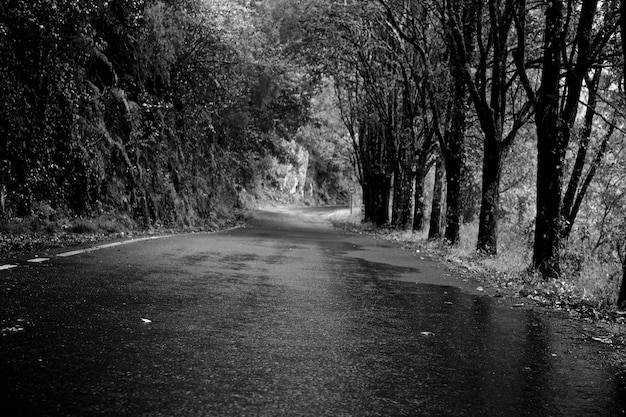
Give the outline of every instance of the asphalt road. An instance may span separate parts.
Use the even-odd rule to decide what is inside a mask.
[[[510,302],[482,295],[438,263],[374,238],[334,230],[325,223],[326,209],[260,211],[247,227],[211,234],[178,235],[52,257],[46,262],[9,261],[17,267],[0,271],[0,415],[7,416],[45,415],[50,416],[571,416],[626,416],[626,386],[604,359],[609,352],[603,345],[584,343],[566,320],[540,311],[513,307]]]

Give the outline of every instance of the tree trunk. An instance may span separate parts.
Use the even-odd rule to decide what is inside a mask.
[[[414,165],[417,155],[416,149],[417,140],[414,127],[415,111],[412,99],[412,93],[413,87],[407,69],[403,69],[401,72],[403,80],[402,89],[401,111],[399,115],[399,121],[401,132],[397,136],[398,143],[397,166],[396,172],[400,175],[395,182],[394,195],[394,210],[392,222],[395,228],[399,230],[410,230],[413,225],[412,204],[413,196],[413,185],[415,177],[415,170]]]
[[[560,213],[561,191],[563,185],[561,165],[564,159],[561,151],[553,148],[552,143],[559,140],[559,132],[544,132],[538,133],[539,148],[537,178],[537,213],[533,259],[533,267],[539,271],[546,278],[556,278],[560,272],[561,220]]]
[[[465,160],[465,130],[467,107],[467,89],[461,77],[457,63],[452,65],[452,73],[454,80],[453,101],[450,112],[451,123],[445,133],[444,141],[441,145],[445,163],[446,177],[446,223],[444,237],[450,244],[455,245],[459,243],[460,239],[462,178]]]
[[[365,173],[363,183],[361,184],[362,188],[363,210],[364,210],[363,217],[364,222],[373,222],[374,218],[374,207],[372,195],[372,181],[371,176]]]
[[[432,205],[430,219],[428,239],[436,239],[441,237],[441,233],[442,227],[441,223],[442,217],[442,203],[444,179],[444,169],[442,157],[438,156],[436,160]]]
[[[397,162],[393,174],[393,178],[392,185],[393,183],[391,207],[392,205],[391,214],[391,223],[394,228],[396,228],[398,224],[400,217],[400,211],[402,187],[401,185],[403,173],[400,168]]]
[[[622,264],[622,280],[619,292],[617,303],[618,308],[622,310],[626,309],[626,259]]]
[[[617,305],[618,309],[622,310],[626,310],[626,225],[623,224],[619,233],[621,236],[617,239],[619,239],[616,246],[617,252],[622,269],[622,280],[619,292],[617,301]]]
[[[621,231],[622,235],[622,241],[617,244],[617,250],[619,258],[622,268],[622,281],[619,292],[618,296],[617,305],[620,310],[626,309],[626,226],[623,226]]]
[[[469,93],[464,77],[465,66],[472,62],[473,44],[473,39],[478,19],[476,15],[478,0],[456,1],[448,3],[447,8],[448,44],[451,50],[450,58],[448,63],[452,79],[451,104],[448,116],[449,123],[440,144],[445,162],[447,189],[446,194],[447,207],[446,212],[446,227],[444,237],[450,244],[455,245],[459,243],[460,239],[462,176],[464,171],[465,157],[465,135]],[[456,26],[455,19],[460,16],[461,20],[461,30],[463,37],[463,51],[455,51],[452,32]]]
[[[620,0],[620,15],[621,17],[619,21],[620,23],[621,40],[623,57],[623,66],[624,64],[623,72],[624,82],[626,85],[626,0]]]
[[[538,157],[537,166],[537,214],[535,230],[532,266],[546,278],[554,278],[559,276],[560,272],[561,219],[560,214],[561,196],[563,181],[563,168],[565,152],[564,141],[565,122],[561,117],[559,110],[559,90],[561,63],[561,44],[563,28],[563,2],[558,0],[548,4],[546,12],[546,28],[541,85],[537,94],[536,117]]]
[[[459,243],[460,239],[461,209],[461,182],[462,162],[460,158],[447,159],[445,164],[446,170],[446,183],[447,187],[446,194],[446,223],[444,237],[450,244],[455,245]]]
[[[583,171],[586,165],[587,155],[591,138],[594,117],[596,113],[597,101],[597,89],[602,72],[602,68],[596,68],[589,90],[589,96],[583,126],[580,133],[580,137],[577,155],[563,200],[561,210],[561,214],[564,220],[562,235],[562,239],[567,239],[572,229],[573,223],[577,214],[574,210],[574,205],[580,190],[580,183],[583,176]]]
[[[479,226],[477,246],[477,250],[481,253],[489,255],[497,255],[498,221],[500,198],[499,186],[501,177],[503,153],[500,141],[492,138],[485,138],[484,145],[482,187],[482,192],[481,205],[479,219]]]
[[[412,189],[414,176],[411,170],[402,167],[397,169],[394,175],[394,193],[392,216],[392,223],[394,227],[399,230],[408,230],[411,226],[412,217],[411,216],[411,211]]]
[[[413,231],[423,231],[424,227],[425,214],[424,193],[425,182],[427,171],[425,158],[420,156],[415,174],[414,210],[413,211]]]
[[[562,239],[567,239],[571,232],[573,225],[588,189],[594,177],[596,172],[600,166],[609,144],[609,141],[615,128],[615,124],[611,124],[608,131],[602,141],[593,161],[591,162],[586,176],[577,192],[573,203],[567,211],[567,217],[563,217],[567,223],[563,225],[562,235]],[[562,213],[564,213],[566,209],[562,208]]]
[[[393,193],[392,191],[393,198],[391,204],[392,207],[391,212],[391,224],[394,228],[401,229],[403,221],[402,216],[402,207],[404,203],[403,187],[403,183],[405,174],[402,168],[397,165],[393,175]]]
[[[413,187],[415,175],[412,169],[407,169],[403,177],[402,185],[402,199],[400,207],[400,219],[401,221],[397,228],[403,230],[411,230],[413,226],[413,206],[412,208]]]
[[[390,222],[389,221],[389,208],[391,185],[390,178],[384,173],[378,173],[373,176],[371,191],[372,215],[371,220],[378,228]]]
[[[561,200],[561,192],[563,184],[563,176],[564,150],[558,145],[561,141],[563,136],[560,125],[557,129],[547,127],[545,123],[538,122],[537,130],[538,144],[537,189],[537,214],[534,240],[533,265],[545,278],[557,278],[560,272],[561,218],[560,214]],[[544,113],[546,120],[549,114]],[[558,125],[558,120],[553,126]]]

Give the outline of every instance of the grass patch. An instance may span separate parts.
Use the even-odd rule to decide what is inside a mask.
[[[576,287],[581,289],[583,299],[592,301],[603,309],[613,309],[616,302],[616,296],[620,288],[622,274],[619,265],[608,262],[601,262],[599,259],[589,258],[582,266],[579,272],[572,277],[571,281]]]
[[[89,220],[85,219],[78,219],[73,222],[69,229],[71,231],[69,232],[81,234],[95,233],[99,232],[98,226],[93,222]]]
[[[88,218],[71,218],[61,213],[51,210],[39,211],[32,215],[22,218],[3,218],[0,222],[0,254],[4,256],[16,253],[38,251],[50,248],[66,247],[96,242],[107,238],[120,236],[127,233],[131,233],[137,229],[136,224],[127,216],[114,213],[103,214],[99,216]]]
[[[17,234],[39,233],[44,227],[45,222],[38,218],[33,216],[30,216],[25,218],[9,219],[4,219],[0,224],[0,233],[10,235]]]

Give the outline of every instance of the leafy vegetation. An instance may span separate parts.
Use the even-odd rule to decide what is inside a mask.
[[[106,213],[119,217],[127,216],[139,227],[193,227],[212,224],[216,217],[227,216],[242,203],[242,190],[255,197],[262,193],[256,188],[267,175],[268,166],[292,162],[299,151],[289,144],[310,119],[310,102],[316,91],[315,75],[289,57],[287,31],[275,27],[287,26],[278,1],[259,4],[235,0],[206,1],[200,0],[97,0],[78,2],[71,0],[11,0],[0,4],[0,93],[4,103],[0,110],[0,215],[7,223],[11,219],[41,218],[40,207],[68,220],[77,216],[96,217]],[[342,197],[334,182],[322,197],[330,202]],[[315,155],[318,170],[310,175],[326,176],[326,162]],[[308,140],[301,140],[311,149],[322,149]],[[310,189],[318,188],[314,177]]]

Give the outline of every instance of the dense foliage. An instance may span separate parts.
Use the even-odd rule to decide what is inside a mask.
[[[284,162],[291,156],[286,142],[309,120],[309,103],[315,87],[314,76],[289,61],[284,44],[275,29],[277,5],[231,0],[208,1],[198,0],[91,0],[8,0],[0,5],[0,130],[0,188],[3,216],[24,216],[41,210],[42,206],[81,215],[113,210],[128,214],[144,225],[162,224],[187,225],[200,223],[214,215],[237,205],[239,190],[255,183],[268,157]]]

